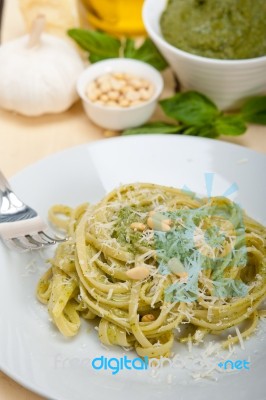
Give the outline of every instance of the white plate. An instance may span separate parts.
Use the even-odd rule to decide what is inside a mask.
[[[264,384],[266,347],[263,322],[255,336],[245,343],[245,350],[236,349],[236,353],[231,356],[231,360],[244,359],[251,361],[250,370],[224,373],[213,372],[208,379],[195,380],[190,377],[190,371],[183,367],[164,367],[153,377],[151,371],[121,371],[113,376],[109,370],[94,371],[90,363],[93,357],[120,357],[124,354],[121,348],[106,349],[100,344],[95,329],[87,330],[91,323],[84,322],[80,333],[73,339],[64,339],[49,321],[46,308],[35,300],[35,288],[40,275],[47,268],[38,253],[20,255],[9,251],[0,243],[0,264],[1,268],[0,291],[1,318],[0,329],[0,365],[3,371],[25,386],[49,398],[62,400],[111,399],[173,399],[200,400],[213,397],[217,400],[228,398],[265,400]],[[147,135],[145,136],[111,139],[73,148],[51,156],[23,170],[12,179],[12,184],[17,193],[45,217],[50,206],[55,203],[69,204],[74,206],[85,201],[96,202],[107,192],[122,183],[141,181],[189,188],[201,194],[221,195],[227,192],[230,198],[240,203],[250,215],[266,224],[265,208],[266,188],[265,182],[266,156],[238,146],[212,140],[168,135]],[[175,350],[179,352],[186,366],[193,360],[186,346],[176,344]],[[208,358],[208,369],[215,369],[221,356]],[[193,356],[205,353],[204,348],[194,349]],[[126,354],[131,359],[137,356],[132,352]],[[206,371],[206,367],[200,367],[199,373]]]

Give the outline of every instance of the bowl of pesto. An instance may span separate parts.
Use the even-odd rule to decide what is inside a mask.
[[[266,92],[266,0],[157,0],[145,0],[143,11],[143,19],[147,32],[163,54],[178,77],[184,90],[197,90],[207,95],[222,109],[230,109],[237,108],[243,99],[252,96],[261,94]]]

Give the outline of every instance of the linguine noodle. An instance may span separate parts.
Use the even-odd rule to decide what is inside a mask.
[[[98,332],[100,341],[104,344],[135,348],[139,356],[157,357],[170,355],[174,340],[182,342],[189,340],[198,343],[208,334],[223,335],[222,346],[226,347],[250,336],[255,330],[260,316],[266,316],[260,306],[266,295],[266,229],[248,216],[233,202],[224,197],[198,198],[193,194],[169,187],[152,184],[139,183],[123,186],[113,191],[95,205],[84,204],[74,209],[59,205],[52,207],[49,213],[50,220],[56,227],[66,231],[70,238],[68,242],[59,245],[47,271],[40,280],[37,289],[37,298],[48,307],[48,311],[54,323],[64,336],[73,336],[78,333],[82,318],[90,320],[96,318],[99,324]],[[136,267],[149,273],[144,279],[132,279],[126,273]],[[235,327],[236,336],[229,335],[231,327]]]

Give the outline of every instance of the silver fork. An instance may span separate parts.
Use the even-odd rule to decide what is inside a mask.
[[[3,13],[4,9],[4,0],[0,0],[0,42],[1,44],[1,40],[2,26]]]
[[[24,251],[44,248],[68,240],[68,238],[62,238],[52,237],[45,232],[47,227],[35,210],[30,207],[21,201],[12,190],[6,178],[0,170],[0,197],[2,197],[0,208],[0,237],[10,248]]]

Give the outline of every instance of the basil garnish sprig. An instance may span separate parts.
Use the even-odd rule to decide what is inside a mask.
[[[259,96],[246,100],[239,112],[227,114],[220,111],[217,107],[209,98],[204,95],[194,91],[189,91],[182,93],[178,93],[171,97],[160,101],[159,103],[166,116],[176,120],[175,124],[160,122],[152,122],[139,127],[129,129],[124,131],[122,135],[162,133],[176,133],[188,135],[215,138],[221,135],[234,136],[238,136],[242,134],[246,131],[248,122],[266,125],[266,96]]]
[[[164,70],[168,65],[168,64],[153,42],[147,37],[142,44],[138,48],[135,42],[132,38],[120,39],[103,32],[81,29],[68,29],[68,34],[81,48],[89,53],[88,59],[92,63],[111,58],[122,57],[136,59],[148,63],[160,71]]]

